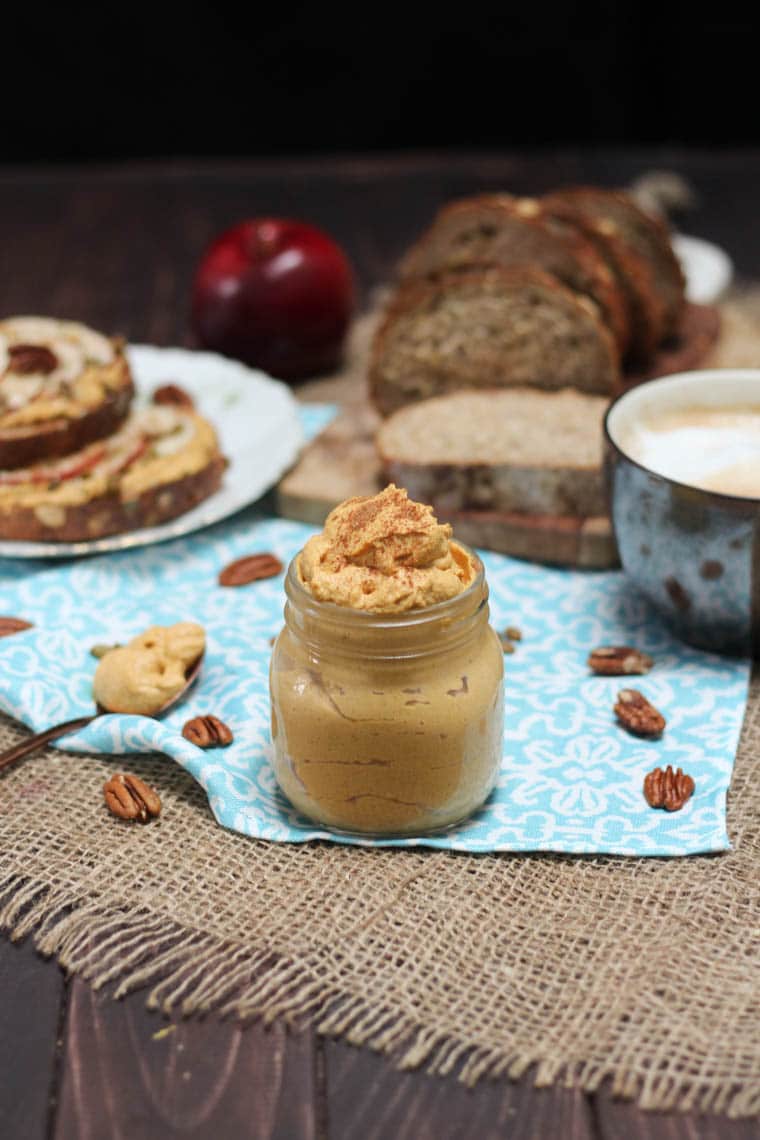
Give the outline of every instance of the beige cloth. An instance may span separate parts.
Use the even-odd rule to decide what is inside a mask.
[[[390,1053],[400,1065],[457,1074],[470,1084],[485,1076],[522,1075],[533,1065],[538,1085],[563,1080],[591,1090],[610,1077],[614,1093],[637,1098],[641,1107],[722,1112],[738,1116],[760,1113],[760,677],[756,674],[729,800],[729,829],[735,849],[724,855],[665,860],[544,856],[475,856],[411,849],[370,849],[318,843],[299,846],[252,841],[216,826],[203,793],[179,767],[163,757],[104,759],[45,751],[0,776],[0,923],[17,937],[32,933],[39,948],[99,986],[112,982],[116,994],[148,985],[150,1004],[190,1012],[213,1009],[243,1017],[309,1019],[319,1031]],[[144,827],[119,823],[104,808],[101,787],[108,775],[127,766],[159,790],[165,807],[160,819]],[[0,719],[0,748],[24,734]]]
[[[319,1031],[391,1053],[401,1066],[458,1074],[469,1083],[484,1076],[521,1075],[534,1063],[537,1084],[563,1080],[590,1090],[610,1076],[615,1093],[636,1097],[642,1107],[693,1109],[749,1116],[760,1109],[760,686],[756,677],[729,800],[729,829],[735,849],[724,855],[665,860],[544,856],[470,856],[430,850],[361,848],[319,843],[292,845],[251,841],[215,825],[203,793],[183,770],[165,758],[100,759],[47,750],[3,775],[0,820],[0,923],[19,937],[32,932],[40,949],[100,985],[115,982],[117,995],[147,984],[153,1006],[311,1020]],[[119,823],[104,808],[101,783],[125,765],[159,790],[165,807],[160,819],[146,826]],[[0,722],[0,746],[6,747],[22,734],[6,721]]]

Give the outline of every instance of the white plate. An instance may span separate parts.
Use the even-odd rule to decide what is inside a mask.
[[[188,512],[162,525],[90,541],[67,543],[0,541],[0,556],[27,558],[67,557],[119,550],[156,543],[181,536],[219,521],[258,499],[293,463],[304,440],[296,401],[288,387],[258,371],[212,353],[134,344],[127,350],[137,390],[136,404],[145,403],[156,386],[173,381],[192,394],[198,410],[216,426],[222,451],[230,461],[220,490]]]
[[[718,300],[727,289],[733,277],[733,265],[731,260],[722,248],[703,239],[676,233],[672,240],[674,250],[682,266],[686,279],[686,293],[688,300],[695,303],[710,304]]]

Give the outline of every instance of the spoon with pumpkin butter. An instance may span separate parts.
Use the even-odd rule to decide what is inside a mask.
[[[100,658],[93,680],[93,693],[96,703],[96,712],[61,723],[31,737],[0,753],[0,772],[35,751],[39,747],[69,733],[80,731],[98,717],[110,713],[134,714],[157,718],[163,716],[181,700],[200,675],[205,649],[205,633],[202,626],[192,622],[181,622],[170,626],[154,626],[134,638],[126,645],[112,648]]]

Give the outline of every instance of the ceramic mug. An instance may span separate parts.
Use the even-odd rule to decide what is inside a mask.
[[[744,414],[760,417],[760,370],[722,370],[680,373],[643,383],[615,399],[605,417],[605,469],[612,521],[623,569],[635,586],[653,603],[683,640],[698,647],[723,653],[760,655],[760,497],[705,489],[688,481],[703,482],[704,472],[693,472],[702,463],[708,464],[710,450],[701,448],[706,435],[695,434],[667,437],[672,448],[670,461],[661,446],[656,464],[641,462],[641,427],[667,423],[672,416],[692,415],[695,409],[742,409]],[[760,453],[741,451],[745,472],[757,462],[760,475]],[[740,455],[729,451],[724,455],[728,466]]]

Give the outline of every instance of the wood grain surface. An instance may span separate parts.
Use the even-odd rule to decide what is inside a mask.
[[[168,1020],[148,1012],[139,994],[118,1003],[107,994],[96,994],[85,982],[73,980],[63,1039],[64,1059],[54,1137],[58,1140],[129,1140],[172,1140],[183,1137],[205,1140],[242,1136],[265,1140],[313,1140],[316,1136],[315,1044],[313,1035],[289,1036],[281,1024],[266,1030],[259,1024],[246,1028],[214,1018],[194,1021]]]
[[[512,1140],[540,1140],[558,1134],[566,1140],[593,1140],[596,1135],[590,1103],[583,1093],[558,1087],[537,1091],[526,1082],[486,1082],[472,1090],[440,1079],[413,1073],[400,1074],[388,1068],[383,1059],[340,1043],[326,1044],[327,1100],[330,1136],[368,1140],[435,1140],[450,1136],[462,1140],[482,1140],[486,1137],[508,1137]]]
[[[49,1135],[49,1125],[54,1115],[59,1055],[59,1031],[66,1000],[66,986],[61,969],[36,954],[30,942],[18,947],[2,935],[0,939],[0,1135],[5,1140],[42,1140]]]
[[[76,979],[67,984],[58,965],[39,957],[29,942],[19,947],[0,937],[0,1140],[168,1140],[173,1137],[235,1140],[239,1137],[329,1140],[502,1140],[760,1140],[760,1122],[640,1112],[634,1105],[612,1100],[604,1089],[592,1096],[559,1087],[536,1091],[530,1081],[483,1083],[470,1092],[452,1079],[396,1071],[389,1059],[282,1027],[240,1026],[214,1018],[177,1022],[146,1011],[140,992],[117,1003]],[[5,170],[0,174],[0,314],[39,313],[76,318],[139,342],[192,344],[187,318],[192,269],[212,234],[245,217],[268,212],[303,217],[331,231],[352,257],[365,300],[442,201],[482,189],[537,193],[568,181],[623,185],[648,168],[674,169],[693,182],[699,205],[683,229],[724,245],[744,275],[760,277],[760,228],[754,223],[760,190],[760,152],[691,153],[597,150],[592,153],[409,156],[390,158],[198,164],[184,162],[96,168]]]
[[[0,938],[0,1008],[4,1012],[0,1040],[0,1134],[4,1140],[145,1140],[238,1140],[448,1140],[750,1140],[760,1137],[758,1122],[641,1112],[629,1103],[612,1100],[604,1089],[594,1097],[558,1086],[536,1091],[528,1080],[484,1082],[471,1091],[453,1080],[396,1071],[385,1058],[340,1042],[322,1041],[311,1032],[291,1033],[282,1024],[241,1026],[214,1018],[181,1021],[148,1011],[139,992],[117,1002],[76,979],[67,987],[60,969],[37,956],[30,941],[18,948]]]

